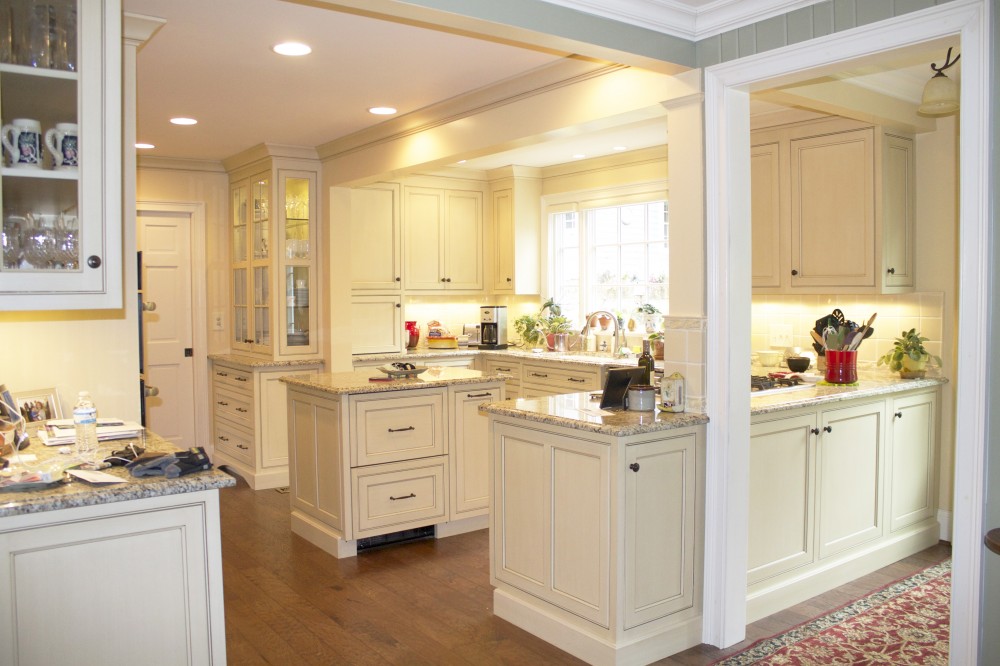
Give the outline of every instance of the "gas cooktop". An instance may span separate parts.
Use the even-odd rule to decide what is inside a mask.
[[[784,376],[777,375],[759,376],[755,376],[751,375],[750,382],[751,396],[755,397],[809,388],[810,384],[806,383],[794,375]]]

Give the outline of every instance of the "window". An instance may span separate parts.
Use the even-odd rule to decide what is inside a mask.
[[[664,313],[668,313],[668,206],[665,200],[585,208],[551,213],[549,217],[552,242],[552,294],[563,309],[563,313],[582,326],[586,313],[603,310],[622,314],[626,319],[640,304],[650,303]]]

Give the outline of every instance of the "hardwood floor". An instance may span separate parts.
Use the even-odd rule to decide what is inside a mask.
[[[486,530],[439,540],[427,540],[372,550],[356,558],[337,560],[289,531],[288,495],[273,490],[253,491],[241,479],[236,487],[220,491],[228,662],[235,666],[262,664],[407,664],[583,664],[578,659],[493,616],[488,560],[488,535]],[[845,586],[749,626],[747,643],[722,651],[702,645],[657,663],[700,666],[737,651],[752,641],[789,628],[948,556],[951,548],[941,544]]]

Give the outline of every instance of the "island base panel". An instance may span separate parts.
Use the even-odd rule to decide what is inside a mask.
[[[227,455],[216,447],[213,457],[217,468],[225,465],[230,472],[240,477],[254,490],[266,490],[287,487],[289,483],[289,472],[287,466],[268,471],[257,472]]]
[[[615,642],[582,628],[585,621],[575,618],[568,620],[541,606],[542,602],[534,603],[530,596],[504,586],[495,588],[493,598],[494,614],[520,628],[594,666],[638,666],[652,663],[700,644],[702,640],[702,617],[698,615],[685,619],[675,618],[669,628],[663,628],[662,622],[650,623],[647,632],[643,626],[629,631],[631,636]],[[594,625],[595,632],[607,631]]]

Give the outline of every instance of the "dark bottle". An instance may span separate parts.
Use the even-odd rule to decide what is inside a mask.
[[[646,339],[642,341],[642,353],[638,359],[638,366],[644,369],[642,377],[642,383],[646,385],[651,385],[654,368],[654,360],[650,350],[650,341]]]

